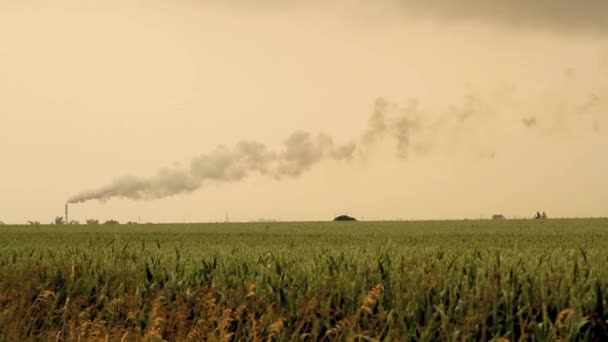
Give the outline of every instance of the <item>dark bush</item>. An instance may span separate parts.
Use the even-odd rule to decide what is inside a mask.
[[[357,221],[356,218],[346,215],[341,215],[334,218],[334,221]]]

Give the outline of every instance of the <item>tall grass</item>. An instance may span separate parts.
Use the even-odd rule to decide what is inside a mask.
[[[244,224],[32,227],[2,226],[0,230],[0,340],[49,339],[60,341],[96,340],[123,341],[156,341],[209,340],[213,341],[388,340],[434,341],[439,340],[608,340],[608,220],[394,222]]]

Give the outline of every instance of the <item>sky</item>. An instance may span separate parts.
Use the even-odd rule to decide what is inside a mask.
[[[508,217],[530,217],[537,211],[546,211],[550,217],[608,216],[608,124],[608,2],[601,0],[570,1],[562,0],[484,0],[288,1],[204,0],[145,1],[3,0],[0,4],[0,220],[6,223],[51,222],[70,200],[70,219],[82,221],[90,218],[148,222],[185,222],[329,220],[342,213],[365,220],[478,218],[500,213]]]

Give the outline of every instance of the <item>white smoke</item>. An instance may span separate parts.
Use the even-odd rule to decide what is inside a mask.
[[[115,197],[138,200],[143,199],[157,199],[195,191],[209,181],[222,182],[233,182],[242,180],[253,173],[257,173],[279,179],[286,177],[297,177],[324,159],[339,160],[346,160],[351,159],[356,148],[355,143],[336,145],[330,136],[319,134],[315,136],[306,132],[299,131],[290,135],[284,142],[284,148],[279,151],[271,151],[265,144],[249,141],[241,141],[232,148],[220,146],[210,153],[201,155],[192,159],[189,168],[161,169],[155,176],[148,178],[140,178],[132,176],[126,176],[115,180],[109,185],[97,189],[84,191],[68,199],[68,203],[80,203],[92,200],[105,201]]]
[[[274,150],[261,143],[253,141],[242,141],[231,147],[221,145],[209,153],[202,154],[192,159],[188,167],[160,169],[155,176],[147,178],[128,176],[118,178],[106,186],[81,192],[69,198],[67,203],[80,203],[92,200],[106,201],[112,198],[125,198],[137,200],[158,199],[193,192],[210,182],[233,182],[242,181],[252,174],[260,174],[274,179],[297,178],[324,160],[348,161],[356,157],[364,157],[373,151],[372,147],[381,141],[388,140],[393,141],[397,158],[408,158],[424,155],[436,150],[451,150],[459,144],[470,142],[469,149],[473,146],[483,146],[478,152],[479,156],[492,158],[496,155],[492,144],[496,134],[505,129],[500,115],[515,118],[517,124],[509,127],[519,127],[523,129],[544,124],[543,120],[559,122],[565,115],[574,122],[588,120],[595,133],[599,133],[599,123],[602,115],[608,112],[608,104],[605,100],[606,89],[591,92],[588,96],[571,101],[572,105],[563,107],[560,103],[550,105],[559,108],[560,117],[529,115],[530,108],[522,109],[521,113],[505,113],[504,108],[500,108],[501,99],[485,100],[482,96],[466,95],[461,104],[449,106],[445,111],[432,111],[422,107],[419,100],[412,100],[405,105],[398,105],[380,97],[374,102],[373,111],[365,130],[360,137],[346,144],[336,144],[329,135],[295,131],[284,140],[282,148]],[[531,134],[542,134],[540,130],[526,130]],[[548,122],[545,126],[549,127],[554,123]]]

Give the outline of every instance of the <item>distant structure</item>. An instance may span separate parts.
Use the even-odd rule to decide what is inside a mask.
[[[494,214],[492,217],[492,219],[496,220],[505,219],[504,215],[500,214]]]
[[[357,219],[353,217],[346,215],[341,215],[336,217],[335,217],[333,221],[357,221]]]

